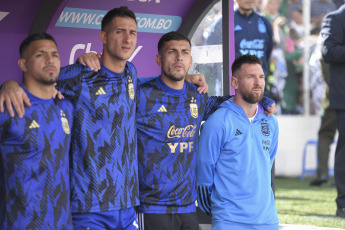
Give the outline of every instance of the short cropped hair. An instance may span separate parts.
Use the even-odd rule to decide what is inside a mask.
[[[111,9],[113,10],[108,11],[104,17],[103,17],[101,25],[101,30],[104,31],[105,27],[109,24],[110,24],[113,18],[116,17],[127,17],[132,18],[137,24],[136,19],[136,17],[134,12],[128,9],[128,7],[124,6],[120,6],[122,7]]]
[[[176,40],[179,41],[183,40],[188,41],[191,47],[191,44],[190,39],[186,36],[178,32],[174,31],[167,33],[163,35],[160,39],[158,43],[158,51],[159,53],[162,47],[163,47],[165,42],[168,42],[172,40]]]
[[[257,64],[262,65],[262,63],[261,59],[254,55],[246,54],[247,55],[243,55],[236,58],[233,63],[231,68],[232,70],[232,75],[235,75],[236,72],[240,70],[242,65],[245,64]]]
[[[32,42],[39,40],[50,40],[54,42],[57,47],[57,44],[54,38],[50,35],[46,33],[35,33],[28,36],[28,37],[23,40],[19,48],[20,57],[23,57],[23,54],[25,51],[29,46]]]

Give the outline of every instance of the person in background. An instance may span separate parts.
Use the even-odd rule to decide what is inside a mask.
[[[337,126],[339,135],[335,154],[334,175],[337,192],[336,204],[337,204],[336,216],[343,218],[345,218],[345,162],[345,90],[344,92],[345,84],[345,4],[337,10],[326,15],[323,21],[322,26],[321,33],[323,41],[322,51],[322,55],[325,62],[330,64],[330,87],[329,92],[330,108],[335,109],[337,118]]]
[[[329,100],[330,73],[330,69],[329,64],[324,61],[321,56],[320,61],[321,68],[322,72],[322,76],[326,84],[324,93],[322,101],[323,113],[321,117],[321,124],[318,133],[317,160],[318,158],[317,174],[316,178],[313,179],[310,183],[311,186],[320,186],[324,183],[327,183],[329,179],[329,169],[328,164],[330,149],[330,147],[334,140],[337,129],[337,120],[336,111],[330,107]],[[321,54],[321,48],[320,51]]]
[[[235,45],[235,57],[238,57],[242,55],[247,54],[255,55],[262,60],[262,67],[266,77],[268,76],[269,68],[269,63],[271,54],[273,47],[273,36],[272,27],[268,19],[254,10],[254,0],[236,0],[238,7],[234,13],[234,23]]]

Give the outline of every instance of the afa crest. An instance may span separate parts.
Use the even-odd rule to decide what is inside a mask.
[[[194,118],[198,118],[198,105],[197,107],[196,100],[195,101],[194,97],[192,97],[191,104],[190,103],[190,108],[191,116]]]
[[[134,87],[132,82],[133,82],[131,77],[129,77],[128,80],[128,89],[129,97],[132,99],[134,99]]]
[[[261,131],[264,136],[269,136],[270,135],[270,131],[269,127],[267,123],[261,123]]]
[[[63,129],[66,134],[70,134],[70,129],[68,121],[65,115],[62,110],[60,110],[61,120]]]

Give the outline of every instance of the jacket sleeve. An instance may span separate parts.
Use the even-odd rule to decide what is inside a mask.
[[[259,103],[267,112],[268,107],[269,107],[276,102],[270,98],[264,96]]]
[[[197,168],[196,166],[197,178],[198,204],[202,211],[209,215],[211,214],[211,196],[213,188],[213,180],[214,176],[215,166],[221,152],[221,149],[223,145],[223,125],[224,119],[217,115],[222,114],[218,109],[205,123],[202,128],[199,141],[199,149],[197,157]]]
[[[279,128],[277,119],[275,115],[272,115],[272,120],[274,130],[273,131],[272,143],[270,149],[269,153],[270,155],[270,161],[271,167],[272,167],[274,160],[275,157],[277,152],[278,144]]]
[[[323,58],[326,62],[339,63],[344,63],[345,61],[345,10],[335,13],[331,13],[325,16],[323,20],[321,32],[323,43],[322,52]]]

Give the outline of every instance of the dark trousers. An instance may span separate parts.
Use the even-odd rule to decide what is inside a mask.
[[[139,221],[140,229],[143,230],[199,230],[198,217],[196,212],[191,213],[168,214],[161,214],[145,213],[143,214],[139,213]]]
[[[336,186],[338,195],[337,194],[336,203],[339,208],[345,208],[345,110],[336,110],[337,116],[337,123],[339,135],[335,156],[334,173]]]
[[[321,119],[321,125],[318,134],[318,144],[317,148],[318,158],[318,162],[317,175],[318,177],[325,176],[329,177],[328,176],[329,169],[328,165],[328,161],[329,157],[330,147],[333,142],[337,128],[337,115],[335,110],[333,109],[329,108],[325,109],[324,113]]]

